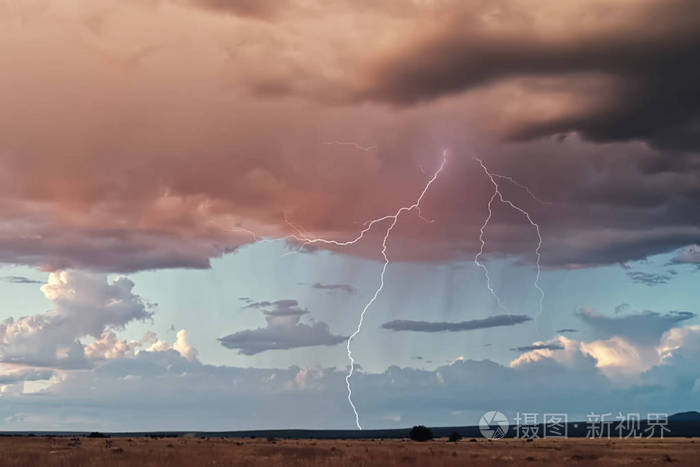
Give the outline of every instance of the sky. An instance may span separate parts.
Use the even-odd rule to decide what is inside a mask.
[[[415,425],[470,425],[486,411],[561,413],[583,420],[590,413],[672,413],[700,406],[700,210],[700,7],[692,0],[570,0],[566,1],[350,0],[62,0],[0,1],[0,401],[0,430],[223,430],[285,428],[391,428]]]

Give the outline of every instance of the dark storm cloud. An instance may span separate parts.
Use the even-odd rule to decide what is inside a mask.
[[[545,236],[543,261],[550,265],[578,267],[617,263],[644,259],[651,255],[673,251],[686,245],[696,244],[700,235],[700,211],[693,208],[700,200],[698,168],[689,162],[683,169],[664,169],[659,172],[646,172],[643,166],[655,161],[665,161],[683,159],[634,143],[619,143],[603,145],[582,142],[578,137],[572,136],[559,143],[551,139],[513,145],[503,154],[511,159],[492,170],[514,175],[543,198],[554,200],[554,205],[540,206],[517,193],[509,192],[520,204],[525,205],[540,223]]]
[[[627,273],[628,276],[633,282],[645,285],[650,286],[662,285],[668,283],[672,279],[672,275],[668,275],[659,273],[649,273],[638,271],[632,271]]]
[[[481,329],[503,326],[510,326],[526,322],[531,320],[530,316],[503,314],[481,319],[458,322],[434,322],[403,320],[396,320],[384,323],[382,328],[394,331],[436,332],[442,332],[446,331],[453,332]]]
[[[86,34],[84,21],[52,22],[54,16],[74,18],[73,6],[55,2],[53,15],[8,11],[0,13],[0,37],[9,64],[0,77],[0,141],[0,262],[33,266],[48,270],[71,268],[120,273],[166,268],[209,268],[212,261],[260,238],[282,238],[295,232],[284,220],[283,212],[310,233],[353,239],[361,222],[392,212],[413,199],[426,178],[417,168],[432,171],[443,147],[449,147],[448,168],[426,195],[423,211],[437,222],[427,225],[406,215],[392,234],[392,261],[459,261],[468,259],[479,246],[479,230],[492,188],[470,157],[475,151],[496,171],[527,185],[537,197],[553,204],[538,203],[511,182],[500,180],[509,198],[528,209],[543,229],[542,264],[551,267],[588,267],[635,260],[700,242],[700,158],[667,152],[636,142],[596,144],[577,135],[503,144],[503,138],[578,129],[592,139],[639,134],[675,131],[696,112],[698,96],[685,96],[695,79],[691,45],[697,36],[695,5],[685,1],[544,0],[524,7],[521,0],[413,2],[297,2],[269,21],[257,20],[279,6],[270,2],[174,1],[125,2],[106,0],[104,5],[80,5],[85,17],[99,15],[107,28]],[[533,231],[522,217],[498,206],[488,232],[489,253],[533,261]],[[375,238],[349,248],[322,247],[347,254],[376,258]],[[445,96],[409,111],[384,105],[388,102],[406,103]],[[288,87],[290,95],[255,96],[251,89]],[[139,50],[138,67],[120,64]],[[326,145],[327,141],[355,141],[359,145]],[[357,95],[374,103],[351,101]],[[153,6],[145,16],[142,2]],[[368,237],[382,233],[378,225]]]
[[[678,326],[683,322],[696,317],[695,313],[684,311],[672,311],[662,314],[652,311],[644,311],[622,315],[618,314],[613,317],[603,315],[589,309],[582,309],[577,313],[580,318],[602,337],[623,336],[635,341],[649,343],[656,343],[660,337],[665,331]]]
[[[54,271],[66,269],[87,269],[100,272],[133,272],[148,269],[175,268],[179,267],[199,269],[207,269],[211,267],[210,259],[236,250],[236,241],[231,241],[230,246],[214,245],[212,237],[206,240],[189,238],[167,234],[153,230],[146,232],[139,229],[130,230],[92,229],[77,231],[67,228],[50,235],[41,235],[41,241],[31,238],[16,238],[0,237],[0,262],[20,264],[39,267],[45,270]]]
[[[0,276],[0,281],[18,284],[43,284],[44,282],[32,279],[22,276]]]
[[[564,328],[554,331],[559,334],[570,333],[575,333],[579,331],[577,329],[569,328]]]
[[[312,285],[312,288],[316,289],[334,291],[339,290],[352,295],[356,293],[356,288],[351,285],[347,284],[326,284],[317,282]]]
[[[509,350],[520,352],[527,352],[535,350],[563,350],[564,346],[558,343],[549,343],[547,344],[535,344],[523,346],[512,348]]]
[[[503,33],[498,28],[490,29],[477,21],[485,13],[478,4],[469,3],[454,13],[456,19],[444,28],[379,62],[366,97],[406,105],[461,92],[509,78],[595,74],[610,81],[605,94],[599,104],[585,111],[576,110],[555,119],[543,122],[526,117],[509,131],[512,138],[524,139],[576,130],[591,140],[604,142],[637,139],[647,140],[661,147],[694,150],[700,142],[700,94],[696,91],[700,78],[700,5],[694,0],[677,0],[624,5],[577,5],[561,20],[571,23],[568,34],[547,23],[539,28],[524,25],[528,18],[539,25],[537,11],[504,0],[489,4],[507,27]],[[577,28],[575,15],[587,15],[593,20],[588,28]],[[607,18],[619,19],[611,27]],[[554,32],[548,34],[548,25]]]

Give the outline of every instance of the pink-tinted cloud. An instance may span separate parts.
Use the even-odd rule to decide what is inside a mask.
[[[551,204],[539,204],[518,187],[504,181],[503,193],[527,207],[542,225],[545,243],[543,261],[550,266],[584,266],[636,259],[700,241],[696,206],[700,185],[697,158],[691,153],[668,153],[667,136],[686,129],[696,107],[691,98],[687,112],[670,112],[667,103],[687,85],[672,78],[680,65],[652,62],[636,70],[628,59],[619,73],[597,72],[597,65],[616,62],[590,44],[597,32],[635,52],[634,39],[688,53],[684,45],[696,40],[692,19],[680,14],[685,2],[645,2],[605,15],[607,2],[545,2],[533,10],[508,0],[487,6],[458,3],[341,2],[323,7],[293,2],[268,15],[269,3],[188,1],[104,2],[111,9],[76,0],[37,7],[18,5],[0,9],[0,99],[4,110],[0,116],[0,261],[36,265],[51,270],[73,267],[112,272],[172,267],[207,268],[211,260],[254,240],[242,228],[278,238],[290,233],[285,217],[317,234],[342,239],[354,236],[363,221],[391,213],[417,195],[443,148],[451,152],[447,170],[425,198],[423,213],[437,221],[428,225],[412,214],[401,220],[392,237],[391,257],[406,260],[440,260],[473,257],[491,188],[470,157],[478,153],[495,172],[514,176]],[[530,262],[535,234],[517,215],[498,208],[490,231],[488,254],[509,254]],[[662,132],[626,131],[615,118],[597,119],[601,111],[620,117],[629,114],[628,83],[641,83],[656,96],[639,116],[648,127],[656,113],[676,115]],[[485,51],[525,49],[536,63],[504,60]],[[376,258],[378,237],[370,234],[366,243],[344,252]],[[502,141],[571,131],[584,135],[516,143]],[[648,21],[654,10],[670,21],[656,30]],[[587,13],[570,31],[557,26],[559,20],[580,16]],[[450,43],[449,54],[419,54],[442,43]],[[457,19],[475,27],[455,37]],[[584,54],[562,59],[581,40]],[[329,141],[353,142],[357,145],[328,145]],[[642,23],[649,30],[633,31]]]

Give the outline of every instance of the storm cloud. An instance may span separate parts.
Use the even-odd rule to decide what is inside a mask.
[[[285,238],[294,232],[287,220],[316,235],[337,239],[353,238],[367,220],[387,215],[414,199],[445,148],[449,154],[448,169],[426,195],[422,212],[437,222],[427,224],[414,215],[403,216],[392,237],[392,259],[410,261],[463,260],[474,252],[492,188],[471,158],[479,154],[496,173],[514,177],[547,203],[539,203],[516,185],[501,178],[504,195],[528,209],[545,233],[542,263],[553,268],[577,268],[637,260],[700,243],[700,160],[698,154],[698,6],[689,0],[538,2],[537,7],[510,0],[490,2],[362,2],[270,2],[199,0],[124,2],[105,0],[104,6],[83,2],[47,4],[44,12],[23,6],[0,11],[0,57],[4,65],[0,93],[5,111],[0,117],[0,261],[54,271],[72,268],[104,272],[126,272],[170,268],[210,268],[213,260],[262,238]],[[489,232],[489,253],[532,263],[534,236],[520,216],[498,205]],[[375,259],[380,232],[372,231],[360,245],[330,250]],[[687,252],[677,260],[693,263]]]
[[[280,12],[291,6],[292,2],[289,0],[173,0],[177,3],[194,6],[220,13],[228,13],[239,16],[263,19],[267,19],[273,17]]]
[[[576,77],[588,77],[599,86],[599,94],[591,96],[595,103],[580,109],[570,108],[554,119],[542,122],[524,115],[508,130],[512,139],[533,138],[576,130],[591,140],[603,142],[642,139],[663,147],[679,149],[695,149],[700,141],[700,99],[695,86],[700,79],[700,63],[698,52],[700,44],[700,8],[693,0],[676,0],[664,2],[642,2],[622,4],[611,2],[567,2],[566,6],[549,10],[551,17],[544,19],[541,10],[509,0],[501,0],[487,5],[467,3],[455,8],[453,21],[445,21],[444,26],[377,64],[374,87],[368,92],[371,97],[401,104],[409,104],[457,93],[500,81],[525,77],[537,78],[530,85],[556,92],[577,92],[573,83]],[[582,14],[588,18],[583,24],[575,21]],[[560,29],[561,24],[572,25],[565,31]],[[551,5],[546,1],[543,10]]]

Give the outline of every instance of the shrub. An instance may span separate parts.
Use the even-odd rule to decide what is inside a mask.
[[[428,427],[421,425],[415,426],[410,430],[409,435],[410,439],[416,441],[422,442],[424,441],[428,441],[433,439],[433,433]]]
[[[449,436],[448,441],[451,442],[456,442],[461,440],[462,438],[462,436],[457,432],[452,432]]]

